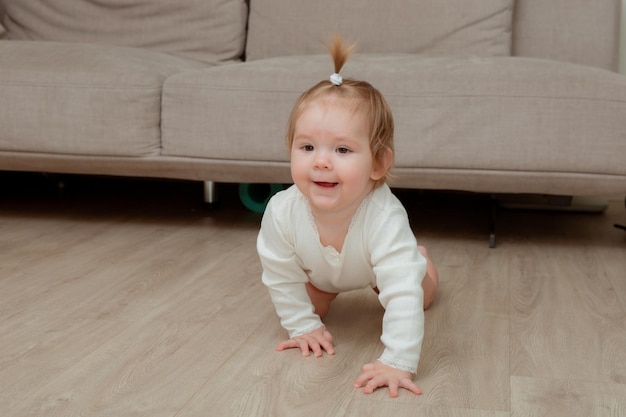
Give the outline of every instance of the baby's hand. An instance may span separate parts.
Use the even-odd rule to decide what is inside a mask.
[[[322,356],[322,350],[325,350],[329,354],[334,354],[334,350],[331,333],[324,326],[309,333],[298,336],[283,342],[277,346],[276,350],[281,351],[291,348],[300,348],[304,356],[309,356],[311,350],[317,358]]]
[[[385,365],[379,361],[374,362],[363,366],[361,374],[354,383],[354,388],[359,388],[365,386],[363,392],[370,395],[376,388],[388,386],[390,397],[398,397],[398,388],[404,388],[419,396],[422,392],[413,381],[411,373]]]

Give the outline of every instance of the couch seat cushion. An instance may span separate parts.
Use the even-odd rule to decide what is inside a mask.
[[[383,92],[393,110],[396,124],[395,165],[400,168],[580,173],[626,175],[624,159],[626,123],[626,78],[606,70],[546,60],[506,57],[470,58],[430,58],[404,54],[394,55],[356,54],[346,65],[342,75],[369,81]],[[168,155],[202,157],[227,160],[286,161],[288,156],[284,138],[286,122],[292,106],[299,94],[332,72],[331,60],[327,55],[282,57],[223,66],[172,76],[164,84],[163,121],[163,152]]]
[[[201,64],[159,53],[131,48],[87,44],[25,41],[0,41],[0,127],[0,150],[81,155],[108,155],[141,156],[157,154],[160,150],[160,123],[162,83],[169,75],[182,71],[200,68]]]

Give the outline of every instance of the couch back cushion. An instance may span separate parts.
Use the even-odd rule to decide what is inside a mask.
[[[165,52],[203,62],[225,61],[240,58],[245,42],[245,29],[247,17],[247,5],[245,0],[81,0],[61,1],[39,0],[2,0],[7,13],[5,24],[9,39],[22,40],[41,40],[103,43],[122,46],[141,47]]]
[[[514,39],[511,52],[517,56],[534,57],[559,60],[586,65],[596,66],[617,71],[619,62],[620,21],[622,0],[516,0],[514,22]]]
[[[250,0],[249,33],[246,54],[248,60],[262,59],[275,56],[320,53],[325,53],[325,45],[334,34],[340,34],[349,41],[358,43],[357,49],[359,53],[376,53],[397,52],[436,55],[458,55],[503,56],[510,55],[513,0],[378,0],[346,1],[330,0],[300,1],[295,7],[293,0]]]

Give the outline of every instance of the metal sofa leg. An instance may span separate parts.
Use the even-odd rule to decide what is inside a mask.
[[[218,204],[217,191],[216,183],[213,181],[203,181],[204,189],[204,204],[205,208],[209,209],[213,209],[217,208]]]
[[[626,232],[626,225],[618,224],[614,224],[614,228],[615,227],[619,229],[625,230]],[[625,209],[626,207],[626,197],[624,203],[625,205]]]
[[[494,249],[496,246],[496,226],[498,210],[498,203],[495,197],[496,196],[492,196],[490,200],[489,226],[489,248]]]

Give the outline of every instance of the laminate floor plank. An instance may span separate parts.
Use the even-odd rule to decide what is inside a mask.
[[[410,407],[403,403],[391,401],[379,401],[374,405],[369,401],[357,400],[352,403],[352,407],[346,417],[374,417],[383,416],[406,417],[424,416],[425,417],[507,417],[511,415],[507,412],[489,410],[464,409],[445,407],[440,407],[425,405],[413,405]]]
[[[90,327],[96,329],[90,342],[86,343],[85,338],[90,336],[83,328],[64,337],[64,349],[70,352],[73,344],[86,347],[81,356],[75,357],[61,369],[57,368],[48,381],[31,395],[9,409],[16,415],[94,415],[170,415],[185,404],[188,399],[231,354],[238,344],[243,342],[240,331],[259,319],[248,310],[270,312],[267,299],[250,300],[246,292],[241,291],[241,279],[227,281],[221,279],[222,285],[212,286],[203,273],[173,291],[146,286],[142,291],[132,291],[139,303],[120,314],[93,320]],[[226,252],[219,263],[223,263],[231,275],[233,261],[222,243],[222,252]],[[38,364],[28,358],[28,369],[39,369]],[[239,262],[242,274],[248,272],[245,262]],[[261,293],[260,283],[256,282],[251,289]],[[232,325],[233,317],[237,317],[241,327]],[[219,275],[221,265],[213,265],[213,270]],[[66,395],[64,387],[72,391],[71,399]],[[129,282],[138,282],[133,276],[128,276]],[[143,400],[139,403],[134,402],[138,398]]]
[[[417,376],[418,383],[424,391],[423,397],[429,405],[462,409],[509,410],[509,394],[508,388],[509,362],[508,280],[510,273],[508,264],[500,260],[498,254],[488,248],[484,241],[468,245],[448,244],[446,249],[434,247],[432,252],[439,255],[440,292],[433,307],[426,312],[426,329],[422,357]]]
[[[579,250],[573,251],[567,247],[528,248],[519,265],[529,265],[512,285],[511,292],[511,359],[512,375],[606,382],[626,383],[626,314],[602,265],[593,254],[594,249],[585,245]]]
[[[616,417],[626,415],[626,385],[609,383],[581,381],[573,381],[565,379],[534,378],[522,377],[512,377],[511,381],[512,391],[512,417],[538,417],[542,416],[559,417]]]
[[[361,366],[377,357],[382,347],[376,336],[380,328],[379,321],[382,317],[375,295],[370,289],[341,295],[336,301],[326,323],[334,337],[336,355],[325,355],[319,358],[313,356],[303,357],[299,350],[293,349],[280,352],[274,351],[278,343],[286,338],[286,334],[278,325],[278,320],[273,311],[263,318],[263,325],[258,327],[234,353],[229,360],[195,396],[177,417],[196,416],[211,410],[212,415],[245,416],[297,416],[326,415],[341,416],[345,414],[354,396],[365,395],[351,385],[359,374]]]

